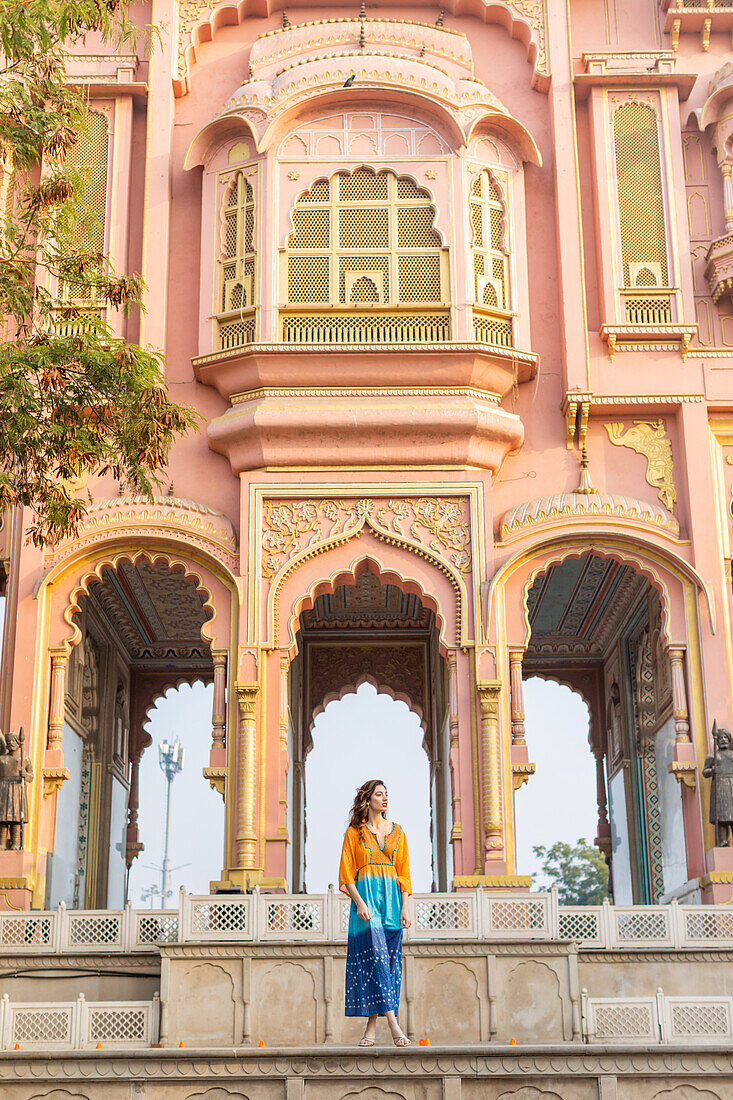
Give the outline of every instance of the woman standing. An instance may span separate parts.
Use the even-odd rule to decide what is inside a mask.
[[[396,1047],[411,1045],[397,1021],[402,974],[402,930],[410,926],[407,903],[411,890],[407,843],[404,832],[399,825],[386,820],[388,798],[385,783],[376,779],[365,782],[357,791],[343,845],[339,874],[339,888],[351,897],[346,968],[345,1015],[369,1017],[359,1046],[374,1046],[377,1016],[385,1015]]]

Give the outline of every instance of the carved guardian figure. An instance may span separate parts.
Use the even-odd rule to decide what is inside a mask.
[[[0,734],[0,850],[21,850],[23,842],[23,827],[28,815],[27,784],[33,780],[33,767],[23,752],[24,734],[22,728],[19,733]]]
[[[716,829],[716,847],[732,847],[731,840],[733,833],[733,739],[729,730],[722,729],[714,729],[713,734],[716,745],[716,752],[706,758],[703,769],[703,776],[711,779],[711,786],[709,819]]]

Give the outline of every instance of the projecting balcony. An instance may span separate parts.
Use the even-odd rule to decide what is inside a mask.
[[[645,287],[619,290],[621,321],[602,325],[600,331],[601,338],[607,343],[609,356],[612,360],[617,351],[679,350],[684,361],[687,355],[690,343],[697,330],[697,326],[679,323],[679,291],[673,287]]]
[[[304,344],[320,346],[417,345],[440,343],[450,339],[450,312],[448,304],[412,303],[409,310],[393,306],[365,306],[356,311],[353,306],[332,305],[325,308],[321,305],[289,306],[280,309],[280,333],[283,344]]]
[[[733,296],[733,234],[727,234],[712,242],[706,256],[707,263],[705,271],[705,275],[715,304],[725,295]]]
[[[708,51],[711,31],[729,31],[733,26],[733,0],[660,0],[661,11],[666,12],[664,30],[670,33],[673,50],[677,51],[680,33],[699,33],[702,51]]]
[[[96,323],[104,321],[105,317],[105,310],[97,303],[91,302],[80,302],[58,303],[52,311],[52,325],[54,335],[62,337],[76,336],[88,331]]]

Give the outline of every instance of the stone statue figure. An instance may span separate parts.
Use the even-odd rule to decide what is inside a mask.
[[[31,762],[23,753],[24,733],[22,727],[19,733],[10,732],[5,735],[0,734],[0,850],[21,850],[23,842],[23,827],[28,815],[27,784],[33,780],[33,768]]]
[[[711,779],[711,787],[709,820],[715,827],[716,832],[715,845],[721,847],[732,847],[733,815],[733,738],[728,730],[714,726],[713,733],[715,752],[706,758],[703,769],[703,776]]]

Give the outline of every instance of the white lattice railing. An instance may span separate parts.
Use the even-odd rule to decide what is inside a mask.
[[[625,1043],[634,1042],[657,1043],[716,1043],[733,1040],[733,996],[700,996],[696,997],[666,996],[660,988],[654,997],[604,998],[590,998],[584,989],[581,994],[583,1033],[588,1043]]]
[[[181,894],[177,910],[67,910],[62,904],[56,911],[0,913],[0,954],[92,952],[150,952],[167,943],[219,941],[250,942],[344,942],[347,936],[350,902],[346,896],[332,890],[325,894],[265,894],[256,889],[252,893],[204,896]],[[594,950],[733,947],[733,908],[729,906],[680,906],[675,902],[662,906],[558,906],[556,889],[544,893],[502,894],[479,889],[449,893],[415,894],[410,900],[412,926],[406,937],[414,941],[455,940],[566,940]]]
[[[5,994],[0,1001],[0,1050],[32,1050],[97,1049],[100,1043],[103,1049],[149,1048],[158,1041],[159,1015],[159,999],[157,994],[150,1002],[87,1002],[82,994],[73,1002],[43,1002],[15,1003]]]

